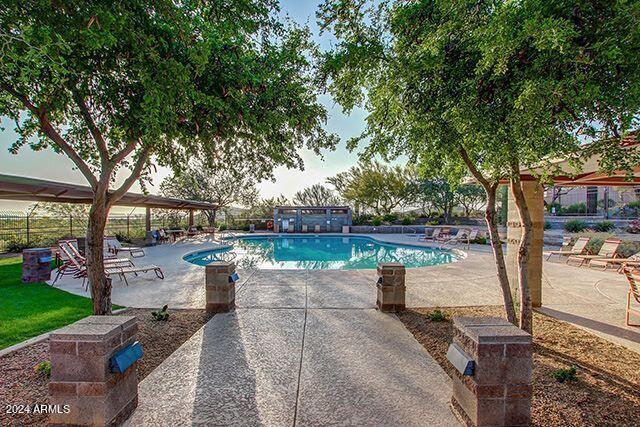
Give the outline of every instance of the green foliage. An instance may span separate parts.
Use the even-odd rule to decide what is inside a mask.
[[[295,193],[293,197],[293,202],[295,205],[308,206],[324,206],[339,205],[341,204],[341,200],[332,189],[326,187],[320,184],[315,184]]]
[[[548,230],[552,228],[552,226],[551,222],[545,220],[544,223],[543,229],[546,230]]]
[[[388,222],[390,223],[398,220],[398,214],[394,213],[387,213],[383,215],[382,218],[384,222]]]
[[[569,368],[561,368],[554,371],[552,373],[553,378],[560,383],[577,381],[577,367],[574,365]]]
[[[25,285],[21,283],[22,262],[20,257],[0,258],[0,314],[0,349],[13,345],[46,332],[59,328],[92,314],[92,301],[88,298],[81,297],[50,286],[45,283],[32,283]],[[114,309],[120,308],[114,305]]]
[[[612,231],[616,228],[614,223],[609,221],[604,221],[596,223],[595,223],[593,227],[594,231],[599,232],[608,232]]]
[[[130,243],[132,242],[131,238],[124,233],[120,232],[116,232],[115,235],[116,239],[121,242],[124,243]]]
[[[478,244],[483,244],[483,245],[487,244],[488,241],[486,236],[480,236],[475,239],[476,240],[471,241],[471,243]]]
[[[378,217],[374,217],[371,222],[373,226],[379,226],[381,225],[383,221],[381,217],[377,216]]]
[[[480,209],[487,201],[486,192],[482,186],[474,184],[462,184],[455,190],[457,203],[463,207],[465,216],[469,216]]]
[[[157,321],[166,321],[169,319],[168,306],[169,305],[164,305],[161,310],[151,312],[152,317]]]
[[[256,198],[251,204],[249,210],[244,213],[242,217],[251,218],[273,218],[274,210],[276,206],[288,205],[289,203],[288,199],[284,195],[279,195],[281,196],[265,199]]]
[[[51,377],[51,362],[47,360],[48,361],[42,361],[37,364],[34,368],[35,372],[40,375],[45,377],[47,379]]]
[[[429,312],[428,317],[431,321],[436,322],[440,322],[445,321],[448,319],[448,315],[440,310],[438,309],[433,310],[435,311]]]
[[[557,213],[568,214],[583,214],[587,212],[586,204],[584,202],[580,202],[578,203],[572,204],[566,207],[562,208],[561,208],[559,212],[557,210]]]
[[[587,227],[587,223],[585,221],[579,220],[575,219],[577,220],[571,220],[564,223],[564,229],[568,232],[575,233],[583,231],[588,228]]]
[[[223,223],[221,224],[220,224],[218,228],[219,228],[219,231],[223,231],[227,230],[227,225]]]
[[[334,186],[342,199],[356,206],[368,209],[377,215],[388,214],[401,205],[411,203],[415,194],[413,172],[409,168],[398,166],[389,166],[376,161],[367,161],[361,160],[358,165],[327,179],[327,182]]]
[[[401,221],[401,225],[408,226],[408,225],[412,225],[414,221],[414,218],[409,216],[404,216]]]

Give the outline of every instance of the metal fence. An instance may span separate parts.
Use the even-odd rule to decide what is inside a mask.
[[[16,213],[0,213],[0,253],[19,251],[24,247],[45,246],[54,244],[58,239],[72,237],[76,238],[85,236],[88,223],[88,217],[70,215],[62,216]],[[105,235],[116,235],[130,239],[144,237],[145,231],[145,214],[128,215],[114,214],[108,217]],[[188,213],[157,216],[152,216],[151,229],[166,228],[188,228]],[[207,219],[204,214],[195,214],[194,219],[194,225],[207,225]]]

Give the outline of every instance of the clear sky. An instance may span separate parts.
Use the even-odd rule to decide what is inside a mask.
[[[355,110],[348,116],[343,113],[341,107],[335,104],[330,95],[322,95],[320,100],[329,113],[329,119],[326,125],[328,131],[337,133],[341,139],[339,147],[334,151],[324,150],[322,160],[313,153],[303,149],[300,154],[305,164],[305,171],[278,168],[275,172],[275,180],[259,183],[259,189],[262,197],[266,198],[283,194],[289,198],[298,190],[319,182],[324,182],[326,178],[347,169],[357,162],[357,152],[351,153],[346,150],[345,143],[347,139],[360,133],[364,127],[365,111]],[[50,150],[35,152],[28,147],[23,147],[17,155],[9,153],[8,148],[16,139],[16,135],[13,131],[13,122],[2,118],[2,126],[5,130],[0,132],[0,171],[4,173],[76,183],[87,184],[78,171],[73,169],[72,163],[66,156],[56,154]],[[308,24],[313,32],[315,41],[323,48],[328,48],[332,42],[332,37],[324,33],[321,37],[316,24],[315,11],[320,1],[290,0],[281,0],[282,14],[301,24]],[[153,179],[150,192],[155,194],[163,178],[170,174],[170,170],[159,168]],[[0,200],[0,210],[25,210],[30,203],[12,202]],[[140,191],[137,183],[131,191]]]

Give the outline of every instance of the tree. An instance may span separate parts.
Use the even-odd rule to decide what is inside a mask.
[[[361,161],[357,166],[351,167],[348,171],[340,173],[333,177],[328,178],[327,182],[333,185],[342,198],[355,204],[356,208],[363,207],[371,210],[377,215],[387,214],[404,204],[411,203],[415,194],[415,190],[412,172],[409,168],[398,166],[388,166],[375,161]]]
[[[256,197],[250,204],[249,211],[245,214],[249,218],[272,218],[274,213],[274,208],[277,206],[285,206],[289,204],[288,200],[285,196],[281,195],[280,196],[271,198],[263,199]]]
[[[69,157],[93,190],[87,233],[87,270],[95,314],[111,313],[110,283],[104,277],[102,244],[108,211],[139,180],[146,181],[153,162],[180,171],[194,155],[202,156],[211,167],[236,164],[249,165],[258,178],[271,177],[274,166],[302,167],[302,161],[296,150],[304,144],[318,154],[321,147],[334,147],[336,138],[322,130],[327,114],[318,101],[309,70],[313,48],[306,28],[286,27],[277,20],[278,6],[274,0],[221,0],[213,2],[145,1],[71,3],[6,0],[0,14],[0,113],[13,119],[20,138],[12,146],[13,153],[26,144],[36,150],[50,148]]]
[[[86,217],[89,211],[89,205],[84,204],[66,203],[43,202],[39,202],[31,206],[31,211],[42,213],[54,216],[77,217]]]
[[[419,195],[420,199],[424,199],[432,208],[442,213],[443,217],[445,223],[449,223],[452,215],[453,209],[458,203],[457,193],[451,189],[451,185],[446,180],[440,179],[436,179],[432,180],[424,180],[419,185],[420,192]]]
[[[340,198],[331,189],[326,187],[321,184],[315,184],[295,193],[293,199],[293,203],[297,205],[310,206],[324,206],[339,205],[341,202]]]
[[[320,77],[326,80],[336,100],[347,110],[364,102],[369,113],[365,132],[348,143],[352,148],[365,137],[369,142],[366,155],[377,153],[390,158],[405,153],[422,169],[441,171],[453,181],[465,168],[487,192],[485,216],[489,230],[507,317],[515,323],[516,317],[496,221],[496,192],[501,180],[509,183],[522,226],[518,260],[519,326],[529,332],[532,328],[532,313],[527,271],[533,226],[520,179],[520,168],[537,166],[536,177],[544,183],[556,172],[549,158],[597,153],[602,155],[601,167],[604,172],[618,168],[629,170],[638,162],[638,156],[621,147],[621,139],[636,125],[640,105],[639,34],[637,24],[640,12],[635,2],[616,1],[596,4],[583,0],[500,2],[455,1],[382,3],[358,0],[337,2],[324,1],[318,13],[321,28],[333,31],[338,40],[335,49],[324,54]],[[581,137],[603,137],[583,150]]]
[[[468,217],[472,213],[478,211],[486,202],[486,193],[482,187],[483,186],[472,184],[462,184],[456,190],[458,204],[462,206],[464,210],[464,215]]]
[[[219,209],[204,210],[210,227],[215,227],[217,211],[226,209],[237,203],[247,207],[256,196],[257,192],[255,177],[247,171],[243,172],[221,169],[215,170],[208,167],[206,163],[197,162],[179,173],[164,179],[160,186],[163,196],[210,202],[217,205]]]

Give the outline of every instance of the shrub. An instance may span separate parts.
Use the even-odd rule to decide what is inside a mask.
[[[558,382],[563,383],[566,381],[577,381],[577,369],[575,365],[568,368],[561,368],[553,371],[552,375]]]
[[[437,220],[432,220],[425,223],[428,225],[439,225],[439,221]]]
[[[567,221],[564,225],[564,229],[568,232],[570,232],[574,233],[583,231],[588,228],[587,227],[587,223],[581,220],[569,220],[571,221]]]
[[[398,215],[395,213],[390,213],[383,215],[382,220],[385,222],[393,222],[398,220]]]
[[[565,213],[585,213],[586,211],[586,204],[584,203],[577,203],[570,205],[565,208],[562,208],[562,212]]]
[[[51,362],[49,361],[42,361],[35,366],[34,369],[36,373],[43,376],[47,378],[50,378],[51,374]]]
[[[428,318],[432,321],[435,322],[439,322],[447,320],[447,315],[440,310],[436,309],[428,314]]]
[[[227,225],[223,223],[221,225],[220,223],[219,230],[220,231],[225,231],[227,229]]]
[[[609,232],[615,229],[615,225],[613,222],[607,221],[603,221],[595,224],[594,225],[593,230],[599,232]]]
[[[548,230],[552,228],[551,222],[545,220],[544,223],[543,229],[546,230]]]
[[[152,317],[157,321],[167,321],[169,317],[169,313],[167,312],[168,306],[169,305],[164,305],[160,311],[155,311],[151,313]]]
[[[553,208],[555,208],[555,213],[558,214],[561,212],[562,208],[560,204],[558,203],[547,204],[547,211],[550,213],[554,212]]]
[[[406,226],[409,225],[413,224],[414,220],[412,217],[407,217],[409,216],[402,218],[401,223],[401,224]]]
[[[378,217],[376,217],[372,219],[372,225],[375,226],[380,226],[382,223],[382,218]]]
[[[131,243],[131,240],[129,236],[125,234],[120,232],[116,232],[115,235],[116,239],[121,242],[126,243]]]
[[[480,236],[478,237],[472,241],[471,242],[471,243],[478,244],[487,244],[488,241],[486,236]]]
[[[201,225],[196,225],[196,230],[201,231],[203,230],[203,226]]]

